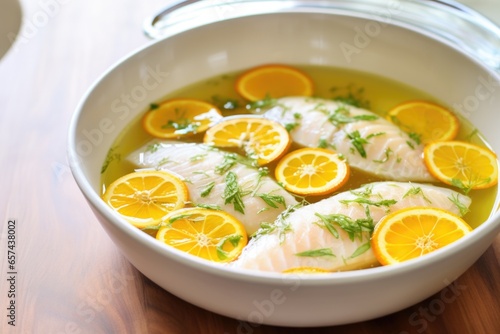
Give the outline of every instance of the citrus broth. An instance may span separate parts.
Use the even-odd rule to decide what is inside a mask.
[[[398,104],[411,100],[424,100],[442,104],[431,95],[398,82],[381,77],[362,72],[344,69],[315,66],[295,66],[310,76],[315,86],[314,96],[329,99],[335,98],[350,102],[383,116],[392,108]],[[259,110],[250,110],[246,108],[248,103],[238,96],[234,89],[235,80],[240,72],[222,75],[201,81],[167,95],[162,100],[150,102],[158,104],[167,99],[174,98],[193,98],[206,101],[218,106],[224,116],[253,113],[259,113]],[[143,114],[141,114],[116,139],[103,165],[102,180],[102,186],[103,192],[109,184],[119,177],[133,171],[133,167],[127,163],[125,157],[130,153],[154,138],[143,130],[141,121]],[[498,188],[495,186],[487,189],[470,191],[468,195],[473,199],[469,212],[464,218],[474,229],[488,218],[496,200]],[[456,139],[472,142],[479,145],[488,146],[470,122],[458,115],[460,122],[460,130]],[[338,192],[356,188],[363,184],[383,180],[352,168],[350,180]],[[202,142],[203,138],[202,133],[182,140],[182,142]],[[310,202],[314,202],[322,198],[318,197],[305,199]],[[274,175],[274,165],[270,164],[270,176]],[[446,187],[442,182],[435,185]]]

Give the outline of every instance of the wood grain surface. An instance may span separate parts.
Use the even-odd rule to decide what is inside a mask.
[[[68,124],[82,96],[95,80],[114,63],[134,50],[150,42],[142,32],[142,20],[169,2],[165,0],[22,0],[24,21],[20,37],[0,63],[0,148],[1,165],[0,190],[0,282],[0,333],[218,333],[264,333],[268,334],[289,333],[500,333],[500,235],[473,267],[442,291],[418,304],[394,314],[362,323],[326,328],[291,328],[253,325],[211,313],[181,300],[160,288],[131,266],[120,253],[100,226],[73,180],[66,158]],[[9,221],[15,221],[15,298],[8,297],[11,286],[7,256],[9,233]],[[15,300],[15,326],[9,325],[10,303]],[[477,1],[483,5],[489,1]]]

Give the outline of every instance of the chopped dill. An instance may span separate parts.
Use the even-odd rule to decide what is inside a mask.
[[[236,174],[232,172],[228,172],[225,179],[226,186],[224,190],[224,194],[223,196],[224,200],[224,204],[233,204],[234,210],[243,214],[245,213],[245,206],[242,197],[245,195],[237,182],[237,178]]]
[[[447,198],[458,208],[458,209],[461,215],[463,216],[467,213],[469,212],[469,208],[462,203],[459,198],[459,194],[452,194],[452,197]]]
[[[367,217],[362,219],[358,219],[354,220],[348,216],[341,214],[334,214],[324,215],[317,213],[314,214],[322,220],[318,225],[325,227],[335,238],[339,239],[339,233],[335,227],[338,227],[345,231],[348,235],[350,240],[352,241],[356,238],[362,241],[364,232],[372,233],[374,228],[374,224],[373,220],[370,215],[368,209],[365,210]]]

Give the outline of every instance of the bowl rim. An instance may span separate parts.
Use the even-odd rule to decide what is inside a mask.
[[[210,262],[168,247],[130,224],[118,216],[111,208],[107,206],[87,179],[80,165],[80,159],[76,148],[77,144],[76,140],[79,121],[85,109],[85,105],[98,86],[115,71],[123,66],[132,58],[137,58],[152,48],[157,47],[172,37],[190,31],[188,30],[169,34],[160,39],[151,41],[127,54],[118,60],[98,77],[83,95],[78,104],[69,124],[67,152],[70,169],[75,180],[82,193],[89,203],[112,225],[130,238],[140,243],[145,247],[173,261],[181,263],[185,266],[216,276],[254,283],[283,285],[290,280],[295,280],[300,277],[302,286],[326,286],[359,283],[403,275],[440,262],[452,257],[454,253],[462,251],[475,243],[477,239],[494,232],[500,232],[500,211],[494,207],[488,219],[463,238],[458,243],[454,243],[428,254],[424,257],[410,260],[391,266],[382,266],[364,269],[329,273],[324,275],[304,276],[267,272],[230,267]],[[500,82],[500,75],[484,64],[459,50],[448,42],[410,26],[413,31],[447,45],[484,69]],[[407,29],[410,27],[400,24],[394,24],[399,27]],[[498,206],[498,195],[494,205]]]

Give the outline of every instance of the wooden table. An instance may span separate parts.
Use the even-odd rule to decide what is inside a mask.
[[[214,314],[189,304],[164,291],[142,275],[125,260],[97,222],[75,183],[68,166],[66,154],[68,124],[81,97],[91,84],[112,64],[135,49],[149,42],[142,32],[143,19],[166,4],[167,0],[89,0],[22,0],[25,19],[20,38],[0,63],[0,130],[2,174],[0,181],[0,230],[1,266],[0,315],[1,333],[307,333],[312,329],[281,328],[268,326],[249,327],[238,321]],[[315,333],[500,333],[500,235],[491,248],[462,276],[441,292],[414,306],[385,317],[361,323],[335,327],[313,329]],[[9,235],[15,232],[15,265],[12,271],[7,258]],[[9,325],[10,305],[15,302],[15,327]],[[496,9],[499,0],[479,1],[480,6],[490,3]],[[16,272],[12,288],[10,271]],[[488,14],[500,17],[500,10]]]

